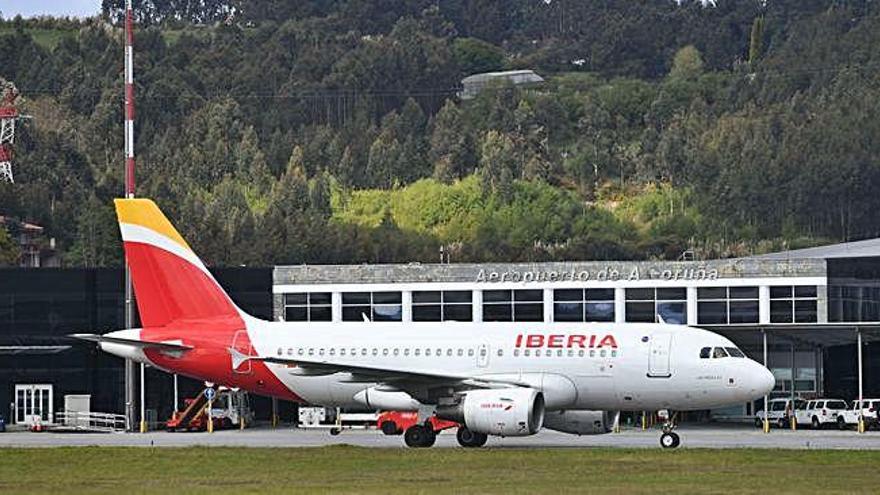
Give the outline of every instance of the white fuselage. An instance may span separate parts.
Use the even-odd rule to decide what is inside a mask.
[[[548,409],[643,410],[694,410],[746,402],[767,394],[774,386],[773,376],[764,366],[745,357],[700,358],[702,348],[736,347],[729,339],[698,328],[664,324],[437,322],[401,323],[397,322],[305,323],[268,322],[249,318],[247,324],[255,354],[295,360],[299,358],[352,367],[392,369],[407,373],[462,376],[531,384],[544,392]],[[364,405],[353,398],[358,392],[377,385],[345,371],[316,375],[287,364],[268,364],[271,371],[295,394],[310,403],[327,406],[356,407]]]

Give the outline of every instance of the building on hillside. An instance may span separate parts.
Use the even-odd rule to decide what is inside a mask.
[[[10,217],[0,215],[0,228],[4,228],[8,231],[10,236],[19,246],[21,253],[19,266],[25,268],[54,267],[60,266],[60,262],[56,254],[53,238],[46,240],[43,227],[34,223],[26,222]]]
[[[525,86],[533,86],[542,84],[545,80],[532,70],[512,70],[514,71],[492,72],[475,74],[464,78],[461,82],[462,88],[458,95],[462,100],[466,100],[474,98],[484,89],[494,84],[502,85]]]

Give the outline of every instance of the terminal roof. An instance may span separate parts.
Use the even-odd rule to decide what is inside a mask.
[[[864,240],[834,244],[830,245],[771,253],[751,257],[755,259],[772,260],[781,260],[815,258],[825,259],[836,258],[875,257],[880,257],[880,238],[873,238]]]

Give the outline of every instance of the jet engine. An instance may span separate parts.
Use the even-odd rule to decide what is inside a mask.
[[[471,432],[501,436],[525,436],[537,433],[542,427],[545,409],[543,393],[531,388],[506,388],[501,389],[472,390],[463,394],[461,400],[455,405],[438,406],[437,417],[463,423]]]
[[[612,429],[615,412],[611,411],[579,410],[565,410],[549,412],[545,415],[544,422],[544,427],[556,431],[580,435],[588,435],[609,433]]]

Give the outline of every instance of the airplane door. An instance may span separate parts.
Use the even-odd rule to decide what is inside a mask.
[[[649,366],[647,376],[654,378],[667,378],[671,377],[670,360],[670,351],[672,338],[672,334],[668,333],[652,334],[649,355]]]
[[[478,367],[484,367],[488,366],[489,358],[489,346],[486,344],[480,344],[477,350],[477,363]]]

